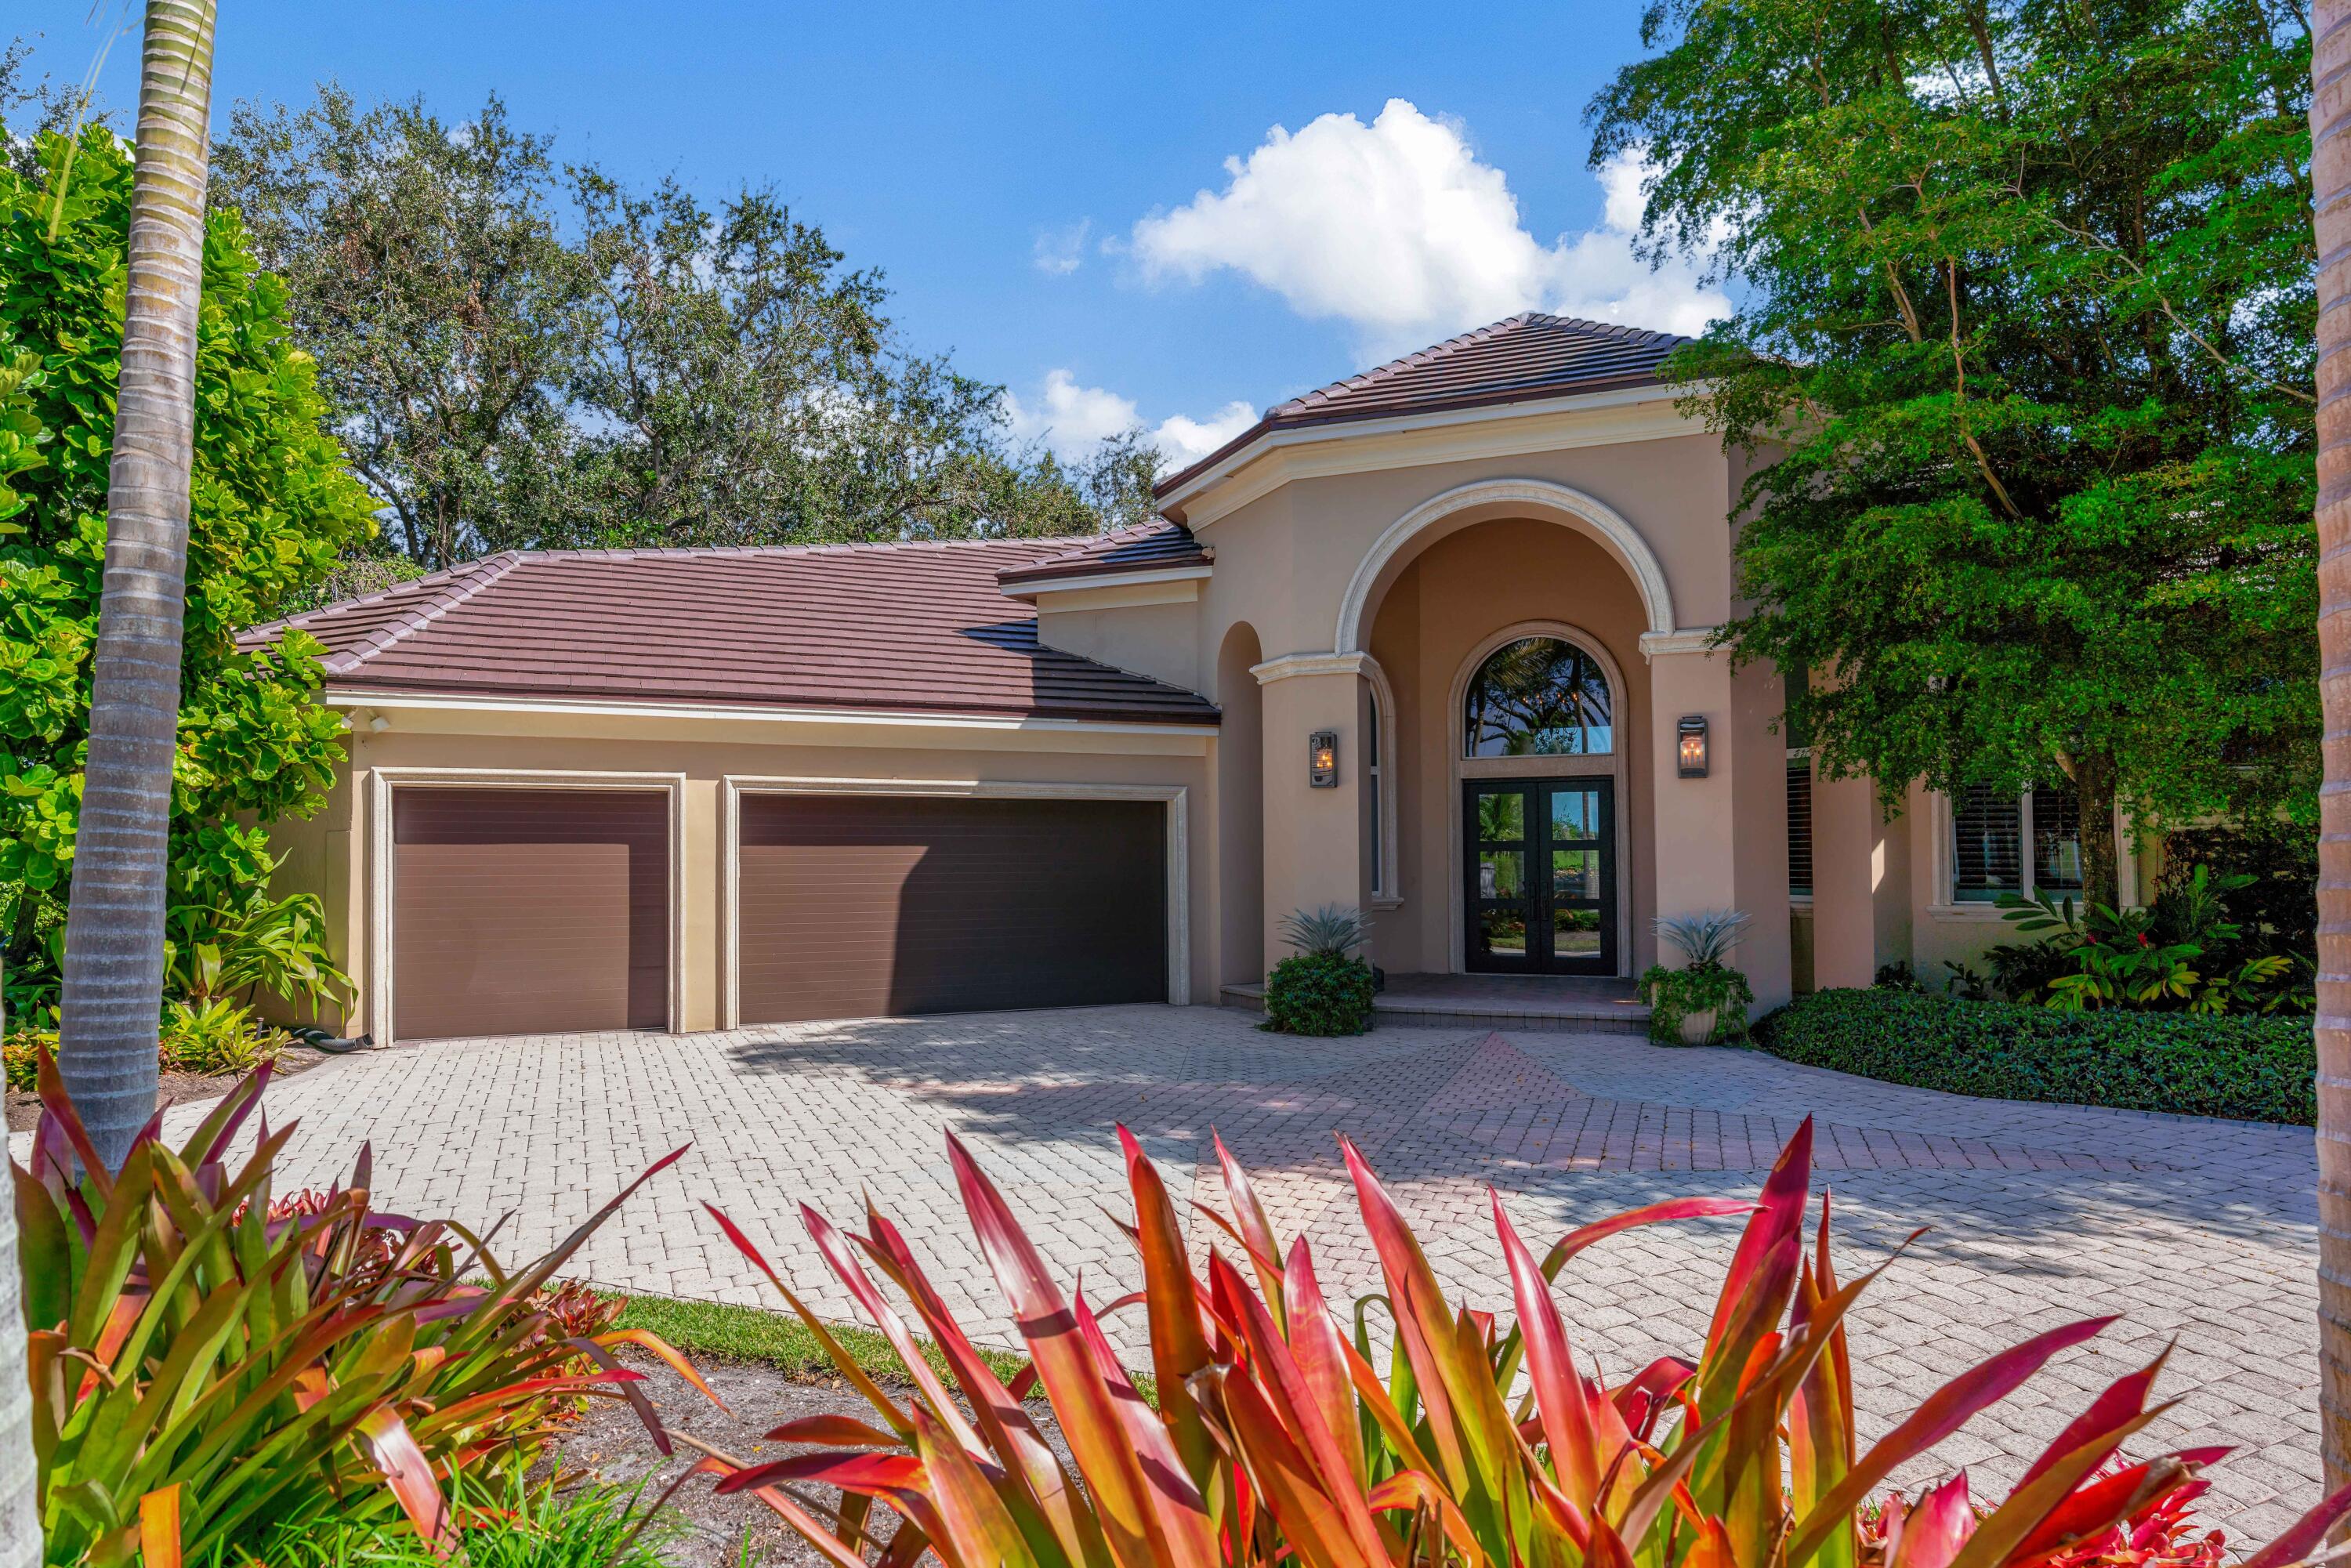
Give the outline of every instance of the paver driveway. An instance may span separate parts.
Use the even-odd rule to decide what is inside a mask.
[[[513,1210],[502,1252],[545,1248],[644,1164],[690,1139],[695,1152],[652,1184],[583,1255],[581,1272],[625,1289],[760,1303],[764,1292],[697,1207],[706,1197],[747,1227],[828,1313],[854,1315],[799,1232],[798,1204],[853,1220],[864,1193],[901,1224],[971,1324],[1005,1321],[953,1197],[942,1130],[967,1138],[1053,1260],[1102,1301],[1138,1281],[1127,1246],[1103,1210],[1123,1207],[1118,1120],[1203,1202],[1221,1198],[1206,1143],[1213,1124],[1253,1170],[1279,1229],[1311,1235],[1327,1291],[1343,1300],[1370,1287],[1374,1265],[1343,1185],[1332,1134],[1351,1134],[1399,1196],[1449,1288],[1483,1308],[1508,1307],[1483,1192],[1491,1182],[1538,1249],[1570,1225],[1667,1195],[1751,1191],[1781,1143],[1808,1112],[1821,1122],[1818,1181],[1834,1186],[1848,1279],[1919,1225],[1932,1228],[1855,1313],[1856,1390],[1866,1440],[1944,1380],[1999,1347],[2075,1317],[2122,1312],[2126,1319],[1972,1424],[1936,1456],[2003,1487],[2096,1388],[2178,1339],[2164,1389],[2182,1403],[2149,1438],[2238,1444],[2210,1503],[2241,1543],[2261,1542],[2317,1496],[2313,1151],[2307,1131],[1964,1099],[1871,1082],[1739,1051],[1661,1050],[1622,1037],[1384,1030],[1355,1041],[1301,1041],[1258,1033],[1248,1016],[1201,1009],[1127,1008],[785,1027],[681,1037],[623,1034],[428,1044],[339,1061],[271,1090],[271,1120],[302,1120],[290,1156],[298,1178],[324,1184],[370,1139],[383,1206],[482,1222]],[[1700,1342],[1736,1223],[1713,1221],[1628,1233],[1580,1257],[1560,1295],[1573,1331],[1612,1378]]]

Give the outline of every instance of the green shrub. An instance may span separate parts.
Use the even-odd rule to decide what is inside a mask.
[[[593,1484],[575,1492],[514,1476],[502,1488],[467,1480],[453,1483],[453,1511],[467,1568],[666,1568],[662,1548],[674,1544],[684,1533],[683,1524],[639,1490]],[[258,1559],[283,1568],[434,1568],[449,1560],[428,1545],[405,1521],[330,1519],[317,1526],[276,1531]],[[214,1568],[243,1561],[224,1549],[214,1552]]]
[[[1332,952],[1294,956],[1279,963],[1270,975],[1265,996],[1267,1027],[1276,1032],[1322,1037],[1362,1034],[1370,1028],[1374,986],[1370,967],[1363,960]]]
[[[1875,988],[1823,991],[1797,999],[1758,1023],[1755,1040],[1764,1050],[1783,1059],[1894,1082],[1975,1096],[2305,1124],[2315,1123],[2314,1042],[2306,1016],[2209,1016],[2114,1010],[2067,1012],[2032,1005],[1967,1001],[1931,995]]]

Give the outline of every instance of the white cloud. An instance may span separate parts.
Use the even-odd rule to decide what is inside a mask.
[[[1066,368],[1050,371],[1033,402],[1007,391],[1002,401],[1010,432],[1019,440],[1039,442],[1065,462],[1082,458],[1098,442],[1144,423],[1134,401],[1107,389],[1081,385]],[[1254,423],[1258,414],[1251,404],[1236,399],[1203,419],[1176,414],[1146,430],[1170,467],[1181,467],[1216,449]]]
[[[1503,172],[1480,162],[1461,126],[1395,98],[1368,127],[1352,114],[1325,114],[1294,133],[1278,125],[1247,158],[1228,158],[1226,187],[1136,223],[1128,247],[1149,277],[1193,282],[1228,268],[1277,293],[1302,316],[1347,321],[1373,354],[1403,351],[1524,309],[1543,309],[1639,326],[1693,333],[1730,309],[1727,297],[1702,283],[1697,266],[1678,261],[1654,271],[1633,253],[1645,167],[1623,154],[1601,171],[1604,210],[1600,226],[1543,245],[1526,230]]]
[[[1085,246],[1092,229],[1091,219],[1081,219],[1077,223],[1056,229],[1040,230],[1034,238],[1033,265],[1040,271],[1051,276],[1066,276],[1077,270],[1082,263]]]

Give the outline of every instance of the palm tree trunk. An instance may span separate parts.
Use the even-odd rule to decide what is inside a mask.
[[[96,649],[89,745],[72,878],[64,971],[59,1065],[100,1157],[116,1167],[154,1110],[163,961],[167,851],[179,699],[199,301],[201,291],[214,10],[213,0],[147,0],[128,247],[127,306],[110,480],[108,543]]]
[[[2325,737],[2320,856],[2317,1009],[2321,1436],[2326,1486],[2330,1491],[2351,1481],[2351,0],[2318,0],[2314,19],[2313,174],[2318,256],[2318,531],[2321,601],[2319,633]]]
[[[26,1353],[14,1203],[0,1203],[0,1568],[38,1568],[44,1555]]]

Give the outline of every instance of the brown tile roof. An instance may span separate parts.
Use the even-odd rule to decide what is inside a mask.
[[[247,643],[266,641],[284,625],[298,626],[326,644],[329,682],[338,688],[379,688],[526,698],[596,698],[1175,723],[1216,723],[1217,711],[1197,694],[1038,644],[1034,612],[998,591],[998,573],[1064,554],[1065,540],[1025,540],[793,548],[506,553],[246,632]]]
[[[1079,547],[1038,561],[1011,566],[999,574],[999,581],[1007,588],[1072,578],[1207,564],[1213,553],[1196,542],[1188,528],[1159,518],[1152,522],[1100,535]]]
[[[1673,334],[1540,313],[1524,313],[1467,333],[1277,405],[1239,437],[1156,485],[1163,496],[1269,433],[1281,429],[1553,397],[1657,382],[1656,367],[1672,350],[1689,340]]]

